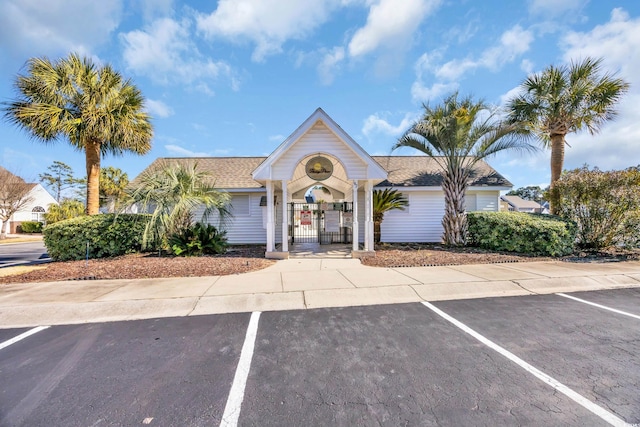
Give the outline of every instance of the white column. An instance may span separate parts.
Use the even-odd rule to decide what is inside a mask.
[[[281,252],[288,252],[288,226],[289,224],[288,205],[287,198],[288,200],[287,187],[287,183],[286,179],[281,181],[282,189],[282,245]]]
[[[267,198],[267,239],[266,252],[274,252],[275,246],[275,240],[274,211],[274,188],[273,183],[270,179],[266,182]]]
[[[357,180],[353,180],[353,200],[352,217],[353,215],[352,222],[352,251],[359,251],[359,242],[358,233],[359,229],[358,218],[358,184]]]
[[[365,251],[374,251],[373,225],[373,198],[372,194],[373,188],[371,181],[367,180],[365,184],[365,225],[364,248]]]

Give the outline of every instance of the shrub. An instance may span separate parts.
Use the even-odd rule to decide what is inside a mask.
[[[575,224],[558,217],[547,215],[516,212],[471,212],[467,214],[469,227],[469,245],[491,250],[515,252],[534,255],[553,256],[560,256],[569,254],[573,252],[576,232]]]
[[[200,223],[184,229],[177,233],[170,235],[168,239],[169,246],[174,254],[180,256],[198,256],[206,254],[217,254],[224,253],[227,247],[226,232],[218,231],[213,225]]]
[[[631,168],[621,171],[601,171],[597,168],[590,170],[585,166],[581,168],[566,172],[562,176],[554,185],[559,196],[560,204],[559,214],[577,223],[577,243],[579,247],[590,249],[599,249],[616,245],[627,245],[633,241],[634,235],[637,243],[638,237],[637,228],[633,231],[634,223],[638,225],[636,212],[640,209],[640,168]]]
[[[71,260],[80,260],[86,258],[88,249],[88,258],[99,258],[116,256],[140,251],[143,232],[149,217],[148,215],[132,214],[102,214],[90,216],[82,216],[62,221],[49,225],[43,229],[44,242],[52,259],[60,261]]]
[[[35,221],[25,221],[20,224],[20,228],[22,233],[41,233],[42,231],[42,223]]]

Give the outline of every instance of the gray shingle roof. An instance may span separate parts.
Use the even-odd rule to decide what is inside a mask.
[[[262,188],[261,184],[253,180],[252,173],[267,157],[202,157],[200,158],[158,158],[145,169],[141,174],[160,168],[164,164],[184,163],[189,164],[196,162],[199,170],[207,171],[214,179],[216,187],[225,189],[242,188]],[[388,178],[376,186],[441,186],[442,178],[438,164],[428,156],[371,156],[374,160],[388,172]],[[512,184],[484,161],[480,161],[476,166],[472,178],[471,186],[512,186]],[[139,179],[140,175],[132,181],[133,186]]]
[[[442,176],[440,167],[435,160],[427,156],[372,156],[389,174],[387,179],[376,186],[441,186],[442,182]],[[486,162],[481,161],[476,164],[472,173],[472,180],[468,185],[475,186],[513,186],[510,182],[496,171]]]
[[[170,165],[179,163],[188,164],[198,163],[198,170],[205,171],[213,177],[216,187],[225,189],[242,188],[262,188],[261,184],[253,180],[252,173],[267,157],[208,157],[190,158],[158,158],[153,162],[131,183],[134,187],[142,174],[161,168],[166,164]]]

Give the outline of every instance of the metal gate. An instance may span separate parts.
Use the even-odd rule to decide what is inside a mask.
[[[318,243],[322,244],[343,243],[347,244],[352,242],[352,210],[353,206],[352,202],[330,202],[326,203],[289,203],[289,236],[292,243]]]

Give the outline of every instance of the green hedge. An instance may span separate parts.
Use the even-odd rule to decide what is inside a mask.
[[[42,231],[42,223],[35,221],[24,221],[20,223],[20,231],[23,233],[41,233]]]
[[[573,253],[576,236],[576,229],[575,224],[556,216],[515,212],[471,212],[467,214],[469,227],[469,245],[491,250],[514,252],[534,255],[553,256],[561,256]]]
[[[143,232],[149,216],[137,214],[101,214],[97,215],[77,217],[62,221],[46,226],[43,230],[43,238],[48,252],[52,259],[60,261],[85,259],[87,255],[87,242],[88,244],[88,258],[95,258],[111,257],[140,251]]]

